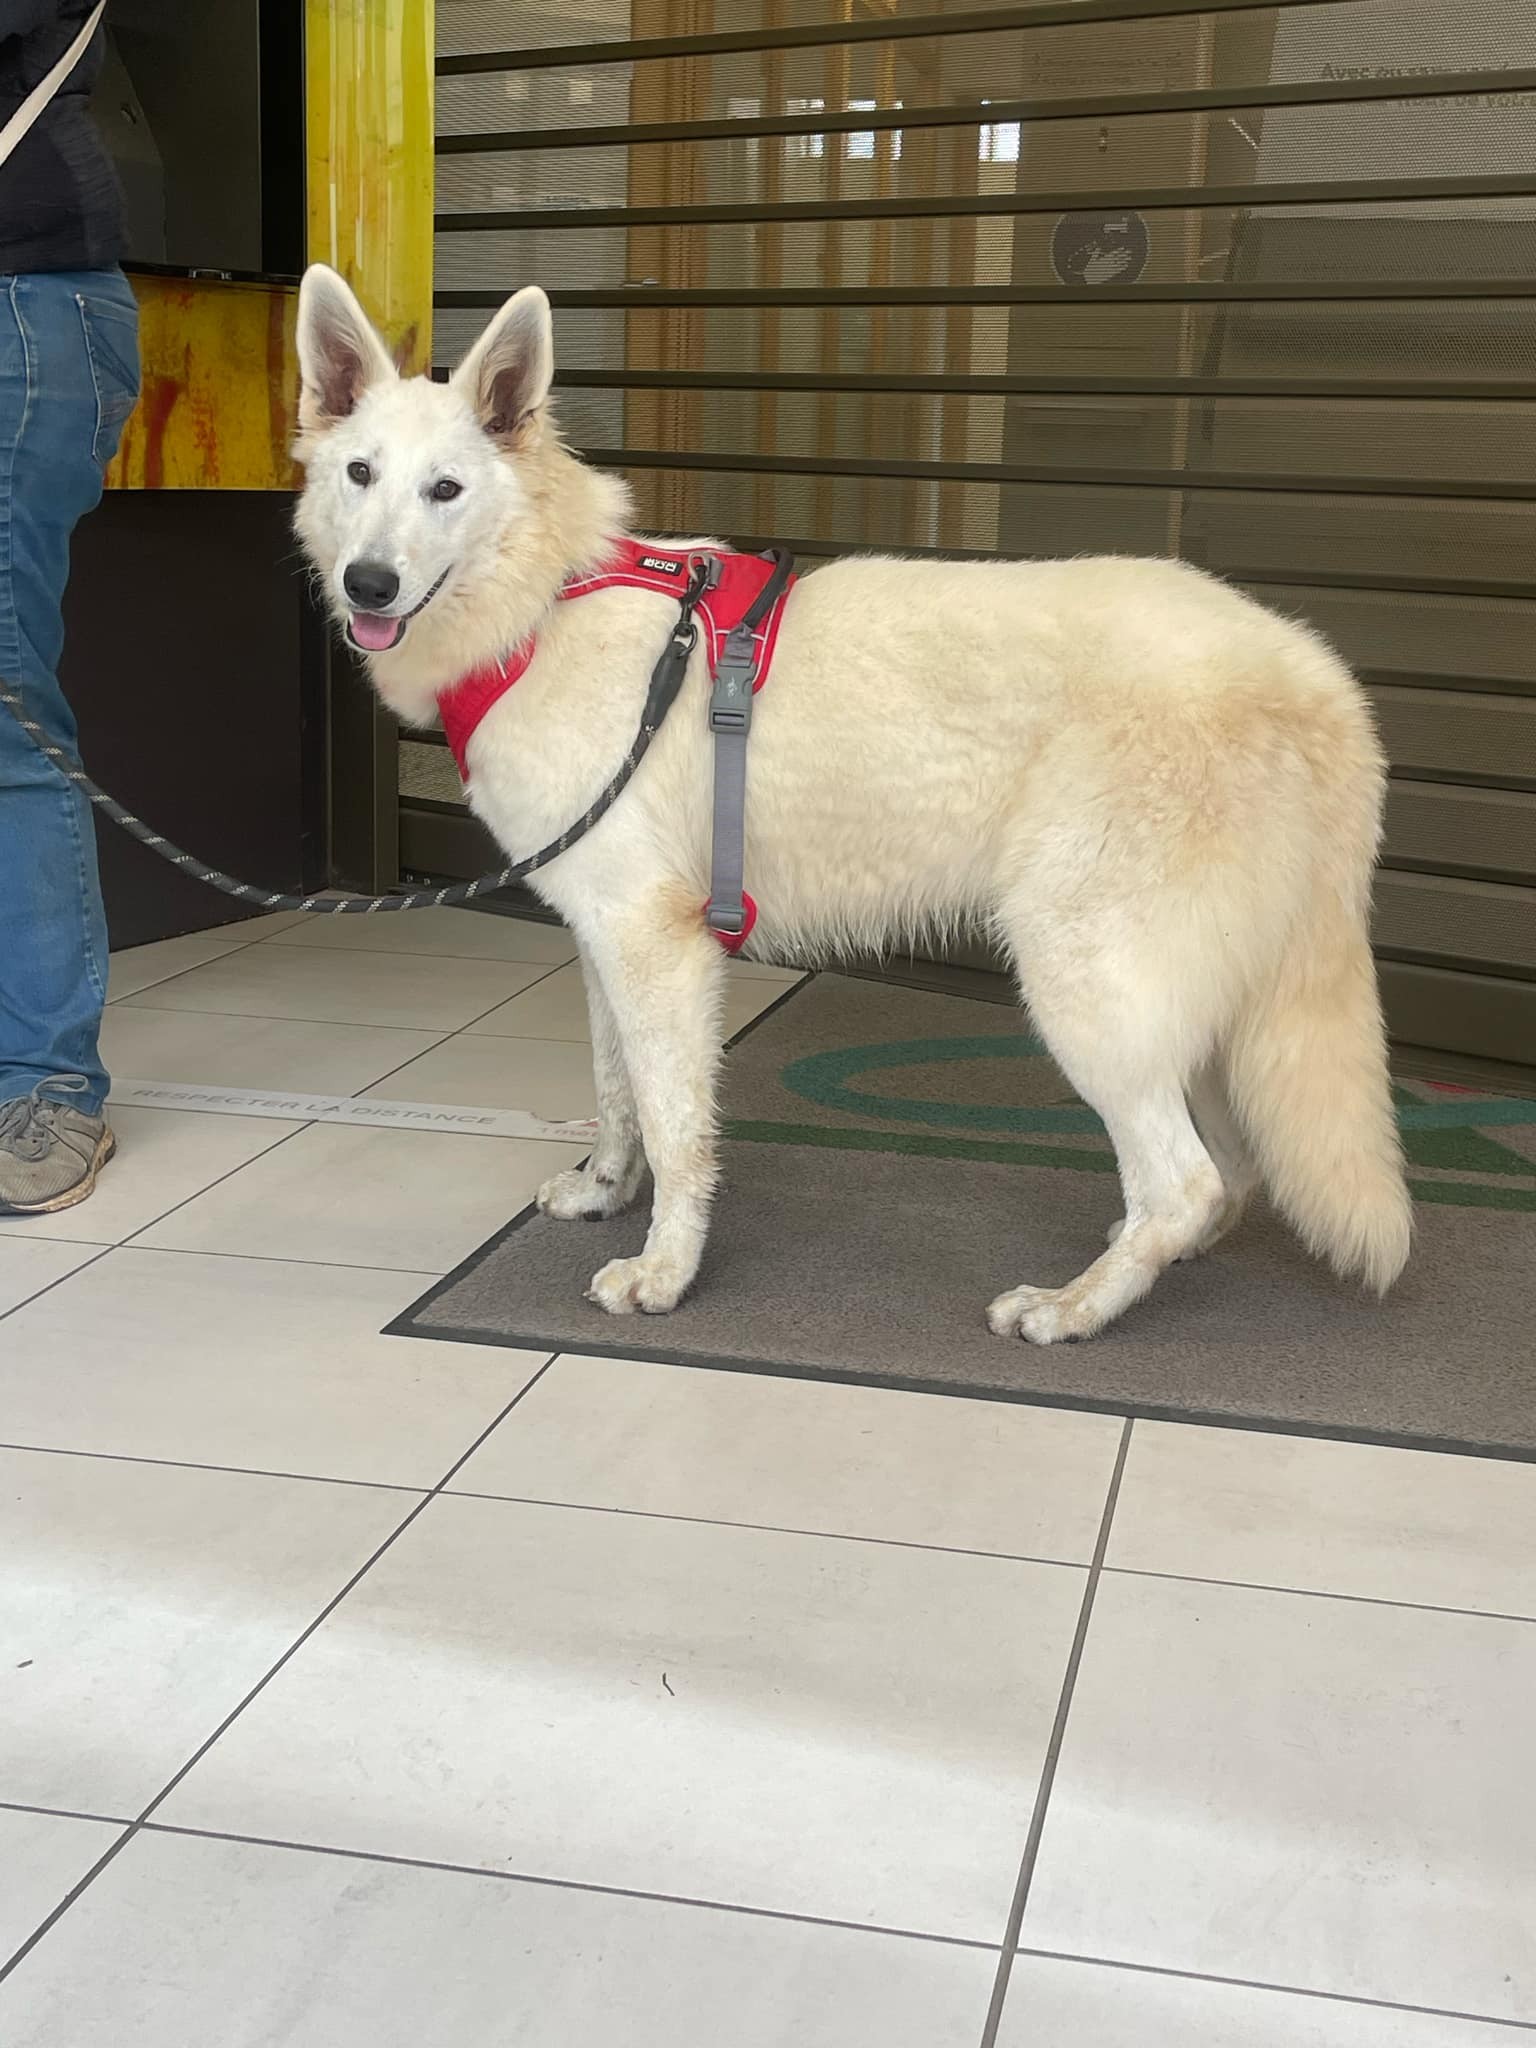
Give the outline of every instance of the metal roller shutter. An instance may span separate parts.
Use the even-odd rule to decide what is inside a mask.
[[[554,298],[565,431],[597,460],[626,470],[651,528],[789,541],[808,562],[853,548],[1025,555],[1117,550],[1185,555],[1318,625],[1366,676],[1394,768],[1376,931],[1393,1029],[1405,1041],[1508,1061],[1536,1059],[1536,6],[1520,0],[1041,0],[1036,6],[905,0],[438,0],[437,349],[450,364],[508,290],[537,279]],[[422,865],[479,861],[438,763],[416,746],[404,754],[403,835]]]

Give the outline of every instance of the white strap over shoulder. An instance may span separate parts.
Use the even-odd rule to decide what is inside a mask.
[[[61,88],[85,53],[104,15],[106,0],[99,0],[73,41],[43,79],[31,91],[0,132],[0,165],[7,160]]]

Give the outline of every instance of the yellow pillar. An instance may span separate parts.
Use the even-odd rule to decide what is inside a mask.
[[[308,150],[308,252],[310,260],[330,263],[353,285],[405,369],[421,371],[430,365],[433,238],[434,128],[434,0],[306,0],[306,71]]]

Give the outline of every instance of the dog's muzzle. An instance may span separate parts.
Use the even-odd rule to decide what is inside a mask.
[[[387,614],[353,611],[349,613],[346,624],[346,635],[351,645],[360,651],[370,653],[389,651],[399,645],[411,620],[421,613],[440,591],[450,572],[446,568],[417,604],[402,614]]]

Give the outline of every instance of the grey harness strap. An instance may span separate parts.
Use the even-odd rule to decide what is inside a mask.
[[[710,728],[714,738],[714,784],[710,896],[706,914],[707,925],[733,952],[749,929],[756,912],[744,890],[744,842],[747,756],[755,688],[761,667],[770,654],[776,628],[775,615],[794,579],[794,559],[785,549],[769,548],[763,554],[772,570],[740,619],[727,633],[714,669],[709,709]],[[720,579],[720,557],[715,557],[706,592]]]
[[[758,653],[755,633],[742,623],[729,632],[715,670],[709,708],[710,728],[714,736],[714,781],[711,873],[707,923],[712,932],[738,939],[745,929],[744,870],[744,836],[747,756]]]

